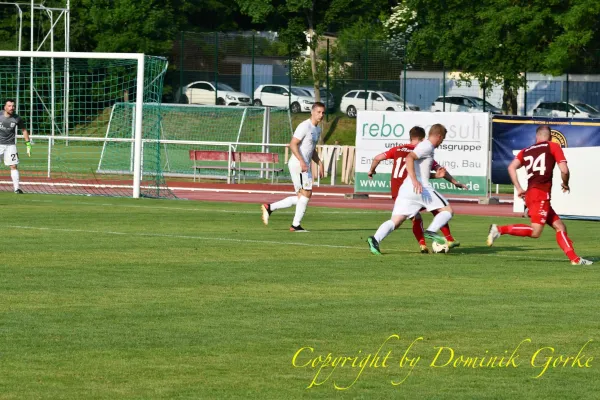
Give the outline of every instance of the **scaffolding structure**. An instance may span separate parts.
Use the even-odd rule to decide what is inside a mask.
[[[70,20],[70,0],[61,0],[61,7],[53,7],[44,5],[45,1],[38,3],[34,0],[28,3],[0,1],[0,6],[11,6],[16,8],[19,21],[17,29],[17,51],[42,51],[49,41],[49,51],[55,52],[55,39],[61,30],[57,28],[62,20],[63,24],[62,33],[64,37],[64,52],[69,52]],[[67,60],[64,67],[64,115],[68,115],[69,98],[69,64]],[[41,18],[46,15],[49,20],[49,28],[42,33],[43,37],[36,42],[35,38],[36,20],[37,16]],[[28,49],[23,49],[23,18],[29,12],[30,22],[30,44]],[[55,116],[55,102],[56,96],[54,84],[54,59],[51,59],[51,103],[48,111],[51,115]],[[20,92],[21,64],[20,56],[17,65],[17,87],[15,96],[17,113],[19,111],[19,101],[22,96]],[[30,89],[29,95],[32,100],[35,95],[33,58],[30,58]],[[68,136],[68,118],[64,118],[63,132]],[[33,131],[33,121],[29,117],[29,132]],[[33,115],[33,101],[30,101],[30,115]],[[52,136],[55,136],[55,125],[52,124]],[[43,23],[37,24],[43,28]]]

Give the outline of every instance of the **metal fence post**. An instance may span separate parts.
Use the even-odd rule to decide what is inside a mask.
[[[254,101],[254,94],[255,74],[255,32],[253,32],[252,35],[252,62],[251,66],[252,70],[252,75],[251,80],[252,78],[251,89],[251,97],[252,104]]]
[[[483,112],[486,112],[486,79],[484,74],[483,79]]]
[[[445,101],[446,95],[446,73],[445,68],[444,66],[442,73],[442,88],[443,94],[442,92],[443,98],[443,110],[441,111],[445,112],[445,108],[446,100]]]
[[[364,76],[365,80],[365,90],[364,88],[365,94],[365,102],[364,100],[365,106],[365,112],[367,109],[368,87],[368,65],[367,61],[368,57],[368,39],[365,39],[365,59],[364,66],[365,72]]]
[[[328,123],[329,119],[329,106],[330,84],[329,77],[330,55],[330,45],[329,38],[327,38],[326,44],[327,42],[326,63],[326,85],[327,87],[325,105],[326,120]]]
[[[406,111],[406,106],[407,86],[407,38],[405,37],[404,59],[404,63],[403,92],[403,111]]]
[[[523,115],[526,116],[527,114],[527,72],[524,73],[525,78],[524,97],[524,106]]]
[[[218,88],[217,90],[218,82],[218,32],[215,32],[215,72],[214,76],[215,80],[215,105],[217,105],[218,95]]]
[[[569,74],[567,71],[566,76],[566,115],[567,119],[569,116]]]
[[[288,68],[289,72],[288,81],[288,108],[291,113],[291,98],[292,92],[291,88],[292,84],[292,61],[291,63],[292,57],[291,48],[289,45],[288,50],[289,54],[288,59]]]
[[[184,31],[181,32],[180,55],[180,83],[179,90],[180,92],[178,97],[177,98],[181,103],[182,101],[182,96],[184,95],[183,91],[184,69],[184,35],[185,37]]]

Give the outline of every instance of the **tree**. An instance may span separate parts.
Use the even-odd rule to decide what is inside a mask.
[[[140,52],[156,55],[168,55],[172,47],[172,41],[178,30],[175,20],[175,14],[170,1],[150,0],[76,0],[74,6],[72,20],[77,21],[73,26],[71,32],[71,50],[76,51],[91,50],[105,52]]]
[[[554,21],[561,31],[549,45],[547,56],[544,60],[544,70],[556,74],[560,74],[564,71],[587,73],[589,70],[600,71],[600,23],[600,3],[596,0],[575,0],[570,2],[569,7],[563,11],[554,15]]]
[[[254,23],[267,23],[271,29],[282,30],[282,37],[288,42],[291,47],[302,48],[308,43],[310,54],[312,78],[315,89],[316,100],[320,101],[319,89],[320,85],[316,49],[319,35],[328,30],[332,31],[351,24],[361,17],[367,21],[377,20],[379,13],[388,7],[388,0],[318,0],[258,0],[236,0],[240,7],[241,12],[251,17]]]
[[[518,89],[524,87],[526,83],[522,73],[534,70],[543,71],[549,45],[560,30],[554,18],[557,14],[566,10],[566,5],[559,1],[549,2],[545,0],[520,1],[512,0],[488,0],[479,2],[470,0],[406,0],[406,7],[416,13],[416,26],[409,44],[409,58],[430,57],[435,61],[443,63],[445,68],[462,70],[481,82],[485,82],[484,87],[489,87],[493,84],[501,84],[504,90],[503,109],[506,113],[513,114],[517,113],[516,98]]]

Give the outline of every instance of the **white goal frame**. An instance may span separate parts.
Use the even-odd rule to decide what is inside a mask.
[[[13,57],[19,59],[24,57],[33,59],[38,58],[47,58],[54,59],[58,58],[67,59],[108,59],[131,60],[137,61],[137,76],[134,138],[133,189],[132,198],[139,198],[141,193],[142,141],[144,86],[145,53],[104,53],[82,52],[52,52],[30,51],[0,51],[0,57]],[[33,128],[29,133],[35,138],[35,133]],[[65,91],[68,97],[69,88],[67,86]],[[54,114],[50,117],[54,120]]]

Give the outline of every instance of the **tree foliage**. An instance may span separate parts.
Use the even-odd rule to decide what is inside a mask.
[[[409,47],[409,58],[430,57],[444,65],[448,69],[462,70],[486,83],[488,87],[493,84],[502,84],[504,91],[504,110],[510,113],[516,113],[516,91],[526,85],[523,72],[536,71],[560,74],[571,69],[580,62],[588,46],[598,43],[598,19],[600,7],[595,0],[532,0],[528,1],[508,0],[485,0],[481,1],[463,0],[406,0],[406,7],[416,13],[416,27],[412,35]]]

